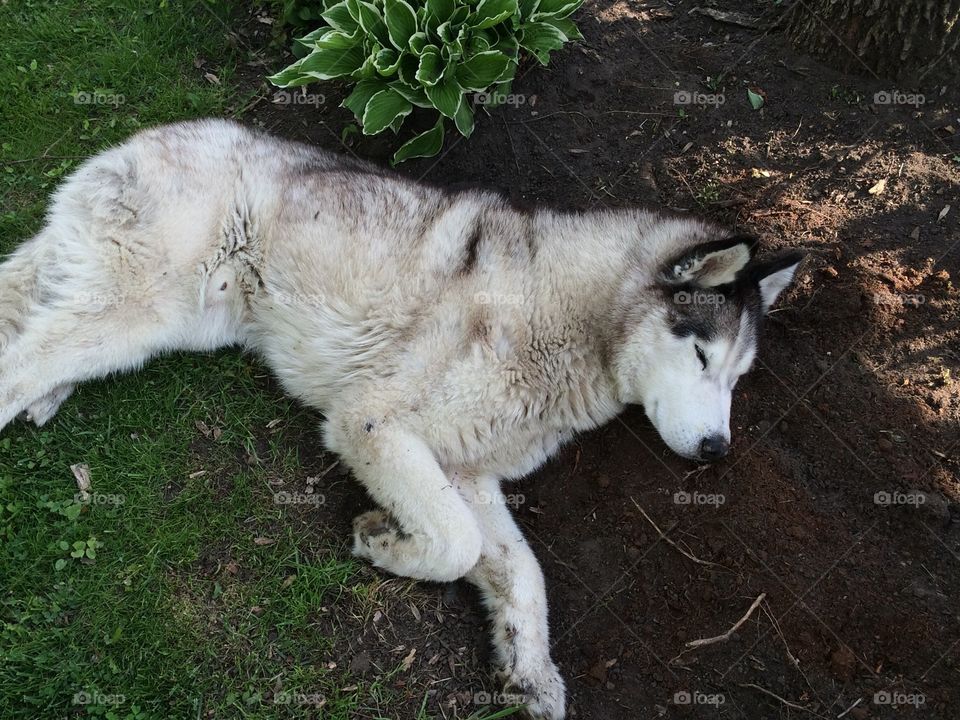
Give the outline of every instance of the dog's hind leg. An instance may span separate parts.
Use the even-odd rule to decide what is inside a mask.
[[[515,694],[517,699],[505,698],[509,702],[524,702],[530,715],[538,720],[562,720],[565,712],[565,689],[563,680],[550,657],[547,606],[544,578],[536,557],[513,519],[497,480],[493,478],[478,478],[474,484],[466,484],[465,491],[480,525],[483,541],[480,560],[465,578],[478,587],[493,624],[493,643],[507,695]]]
[[[0,355],[16,338],[22,330],[26,318],[39,293],[39,277],[40,267],[44,264],[46,246],[44,234],[41,234],[24,243],[0,264]]]
[[[165,351],[184,349],[213,349],[237,342],[238,324],[225,319],[226,312],[204,307],[199,298],[146,295],[139,298],[126,298],[107,289],[92,300],[81,292],[81,303],[73,297],[66,298],[63,290],[55,302],[34,306],[31,314],[25,318],[21,330],[0,358],[0,430],[25,409],[37,425],[48,420],[77,383],[139,368],[149,359]]]

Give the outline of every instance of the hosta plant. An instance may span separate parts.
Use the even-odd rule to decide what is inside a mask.
[[[469,137],[474,127],[473,93],[482,93],[491,105],[508,94],[523,50],[547,65],[550,54],[568,41],[582,37],[570,16],[583,0],[322,0],[322,26],[297,41],[301,58],[269,79],[278,86],[288,88],[322,80],[346,78],[355,83],[342,105],[352,111],[365,134],[372,135],[389,129],[396,133],[415,106],[437,114],[431,128],[407,140],[394,154],[394,164],[410,158],[436,155],[442,148],[446,124],[450,121],[463,136]]]

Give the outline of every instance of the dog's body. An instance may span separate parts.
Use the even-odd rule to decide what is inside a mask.
[[[523,694],[533,717],[563,718],[565,688],[549,654],[545,591],[539,566],[506,507],[498,482],[530,473],[573,433],[605,423],[630,403],[642,403],[668,445],[688,457],[718,458],[729,443],[730,390],[754,358],[757,321],[792,277],[798,257],[761,265],[752,261],[752,244],[702,222],[637,211],[610,211],[582,214],[513,210],[497,195],[480,192],[448,193],[396,177],[366,164],[263,136],[226,121],[206,121],[151,129],[85,163],[57,193],[46,227],[0,265],[0,429],[22,412],[39,425],[49,419],[78,382],[134,368],[161,351],[245,345],[263,356],[289,392],[326,415],[325,443],[342,456],[384,511],[368,512],[355,520],[355,551],[380,567],[401,575],[443,581],[465,576],[479,586],[493,617],[495,647],[508,685]],[[677,291],[695,300],[676,303]]]

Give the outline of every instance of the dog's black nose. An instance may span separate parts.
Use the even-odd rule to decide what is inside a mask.
[[[700,454],[703,459],[709,461],[713,461],[723,458],[727,453],[729,449],[729,444],[722,436],[712,436],[704,438],[701,444]]]

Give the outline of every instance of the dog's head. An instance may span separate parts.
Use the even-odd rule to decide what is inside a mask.
[[[613,359],[621,401],[641,404],[666,444],[683,457],[700,461],[711,461],[723,457],[729,448],[731,395],[738,380],[751,366],[755,356],[760,322],[782,291],[791,283],[803,256],[794,252],[763,260],[755,259],[756,240],[736,235],[725,239],[703,242],[662,264],[652,284],[640,290],[633,308],[627,314],[621,344]]]

